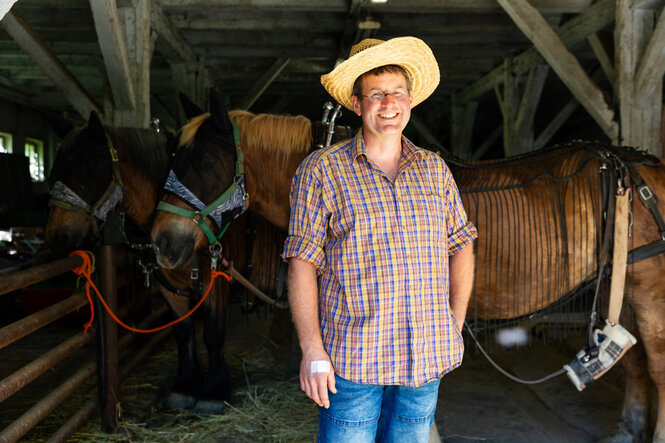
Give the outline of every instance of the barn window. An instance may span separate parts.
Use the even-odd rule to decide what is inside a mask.
[[[0,153],[12,153],[12,138],[11,134],[0,132]]]
[[[29,159],[29,164],[30,174],[33,181],[44,181],[44,156],[43,141],[26,137],[25,148],[25,154]]]

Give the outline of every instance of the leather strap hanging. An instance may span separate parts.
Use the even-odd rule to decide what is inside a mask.
[[[629,201],[630,187],[626,186],[624,189],[618,188],[615,200],[615,215],[612,270],[608,317],[608,321],[612,324],[618,324],[622,305],[624,290],[627,265],[628,234],[629,212]]]

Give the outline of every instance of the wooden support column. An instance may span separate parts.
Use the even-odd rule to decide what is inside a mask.
[[[530,152],[534,149],[534,125],[535,115],[549,69],[548,65],[542,64],[531,69],[521,100],[514,127],[516,134],[515,140],[516,144],[516,150],[519,154]]]
[[[453,99],[451,138],[451,150],[453,155],[460,158],[467,159],[471,158],[471,147],[473,131],[478,104],[478,102],[472,101],[460,106],[456,105]]]
[[[634,7],[631,1],[617,0],[616,11],[615,45],[616,98],[620,112],[621,132],[617,142],[623,144],[647,150],[658,157],[662,157],[661,119],[663,94],[662,84],[665,71],[665,17],[662,13],[657,21],[657,11],[646,8],[642,9]]]
[[[515,125],[516,118],[519,105],[518,90],[518,78],[514,73],[512,63],[512,58],[507,58],[504,62],[504,77],[503,86],[495,88],[497,98],[503,117],[503,130],[504,156],[510,156],[518,154],[516,147],[517,147]]]
[[[156,36],[151,32],[150,17],[151,0],[135,0],[132,6],[117,9],[115,0],[90,0],[90,4],[111,90],[113,101],[106,101],[111,108],[107,113],[112,115],[111,122],[114,126],[148,127],[150,122],[150,94],[149,79],[150,65]]]

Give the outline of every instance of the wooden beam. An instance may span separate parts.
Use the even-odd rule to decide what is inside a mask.
[[[437,139],[429,129],[422,121],[418,116],[412,113],[409,121],[413,127],[427,142],[441,150],[449,153]]]
[[[618,136],[613,140],[618,144],[625,144],[632,145],[630,138],[632,122],[633,100],[634,71],[636,63],[635,56],[636,58],[635,50],[637,46],[634,40],[634,30],[632,12],[629,0],[617,0],[616,5],[615,46],[616,100],[619,106],[619,114],[621,131],[620,140]]]
[[[282,56],[277,59],[270,67],[254,84],[240,101],[238,108],[246,110],[250,108],[289,63],[290,62],[290,58]]]
[[[597,32],[588,36],[587,39],[606,76],[610,83],[614,88],[615,80],[613,53],[608,50],[608,43],[601,38]]]
[[[161,54],[167,58],[174,58],[191,63],[198,63],[199,59],[186,41],[182,38],[174,25],[163,11],[158,1],[152,0],[150,15],[151,21],[151,26],[164,41],[173,52],[175,54]]]
[[[8,12],[9,12],[13,5],[18,0],[0,0],[0,19],[1,21]]]
[[[618,134],[618,126],[614,120],[614,111],[611,106],[606,103],[602,92],[590,78],[573,55],[539,13],[527,0],[497,0],[533,44],[564,83],[610,139],[616,138]]]
[[[663,76],[665,72],[665,14],[661,13],[653,33],[648,43],[641,61],[635,75],[634,83],[635,95],[638,102],[643,102],[645,98],[650,99],[656,92],[658,82],[662,87]]]
[[[565,46],[572,46],[585,38],[589,35],[606,27],[614,21],[615,0],[598,0],[583,13],[573,18],[562,25],[556,33]],[[497,85],[503,82],[504,72],[504,66],[501,65],[472,84],[459,91],[456,95],[459,104],[473,100],[491,90]],[[544,59],[534,47],[514,57],[514,69],[516,74],[525,74],[533,67],[541,63]]]
[[[109,82],[113,96],[114,108],[119,109],[134,109],[136,105],[134,99],[133,83],[120,19],[115,0],[90,0],[90,6],[92,13],[99,44],[103,57]]]
[[[573,98],[566,103],[559,111],[556,115],[541,132],[534,141],[534,150],[544,148],[549,143],[551,139],[579,106],[579,102]]]
[[[451,151],[454,156],[465,159],[470,157],[471,153],[471,145],[476,114],[478,106],[478,102],[468,102],[460,107],[453,104],[452,114],[451,141]]]
[[[92,110],[102,115],[99,108],[80,83],[53,53],[50,49],[16,12],[10,11],[4,17],[0,23],[6,31],[53,83],[83,118],[87,119]]]
[[[113,121],[116,126],[123,126],[148,128],[150,124],[150,107],[151,103],[150,96],[150,68],[156,35],[150,30],[150,14],[151,0],[134,0],[131,6],[122,7],[118,11],[124,35],[125,48],[129,64],[129,72],[131,77],[134,107],[128,109],[115,107],[113,114]]]
[[[499,138],[502,134],[503,130],[503,124],[499,124],[481,144],[473,153],[471,157],[472,160],[480,160],[494,144]]]

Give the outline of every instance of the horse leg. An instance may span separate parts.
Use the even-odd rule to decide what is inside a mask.
[[[657,404],[655,417],[656,419],[653,437],[653,442],[665,443],[665,328],[662,324],[662,319],[665,318],[665,307],[660,303],[649,304],[640,317],[640,334],[642,338],[646,352],[648,364],[648,370],[655,389],[649,391],[655,393]]]
[[[165,402],[167,407],[177,409],[190,408],[195,404],[196,398],[203,375],[198,361],[196,349],[196,340],[193,320],[188,318],[173,325],[173,330],[178,352],[178,371],[172,388]],[[175,295],[163,289],[162,293],[171,307],[173,313],[178,317],[188,312],[189,298]]]
[[[208,352],[208,373],[195,406],[195,412],[202,414],[217,414],[223,412],[224,402],[231,399],[231,386],[228,368],[224,356],[223,349],[225,338],[225,297],[228,286],[222,288],[218,283],[214,289],[218,293],[211,293],[204,305],[204,328],[203,339]]]
[[[621,419],[617,432],[613,435],[600,440],[605,443],[641,442],[646,441],[648,432],[649,402],[648,394],[650,385],[649,375],[647,369],[646,354],[640,338],[638,336],[638,343],[625,354],[622,360],[625,378],[625,391]]]

